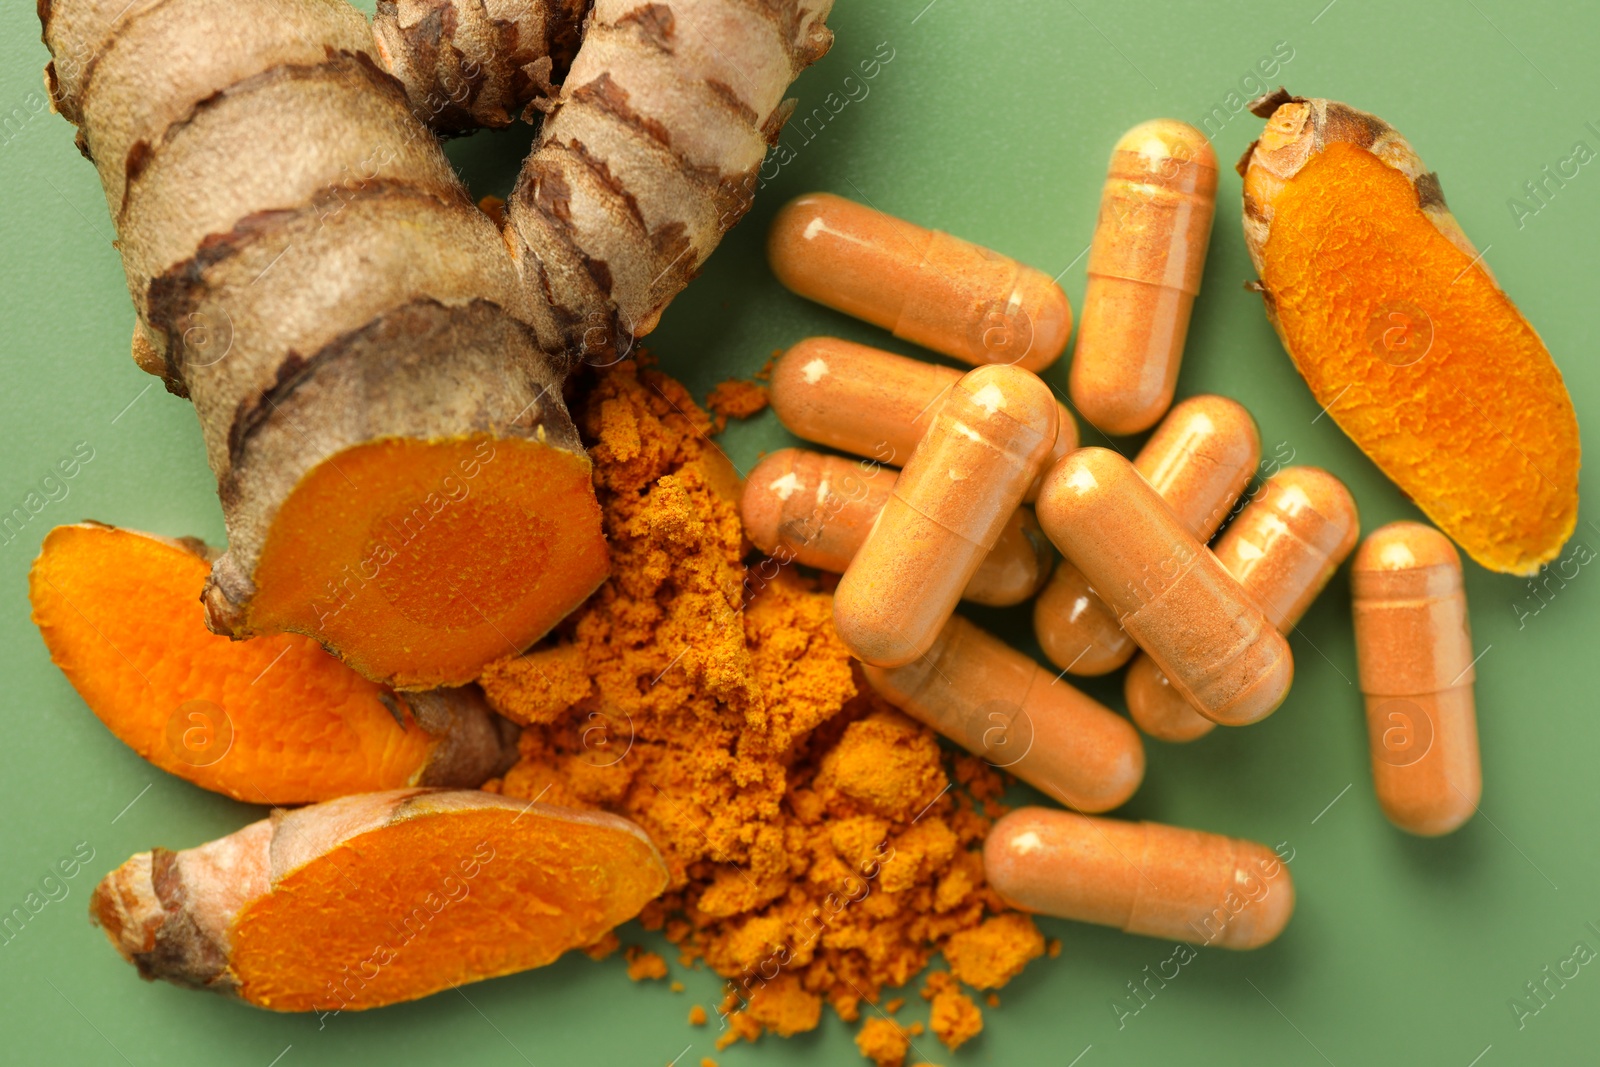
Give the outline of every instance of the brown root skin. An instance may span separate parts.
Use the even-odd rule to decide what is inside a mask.
[[[642,829],[621,817],[514,800],[478,791],[412,790],[359,795],[287,812],[282,811],[217,841],[177,853],[159,849],[137,855],[101,880],[90,902],[90,917],[143,977],[214,991],[275,1011],[358,1010],[408,1000],[468,982],[544,965],[568,950],[593,943],[663,890],[667,869]]]
[[[1429,171],[1409,143],[1392,126],[1376,116],[1332,100],[1292,96],[1282,87],[1251,102],[1251,111],[1269,120],[1266,132],[1248,148],[1236,168],[1246,180],[1244,187],[1244,221],[1247,250],[1258,273],[1262,268],[1261,256],[1272,216],[1271,203],[1274,192],[1297,175],[1307,162],[1332,143],[1347,143],[1362,148],[1405,176],[1417,190],[1419,206],[1436,228],[1493,279],[1477,250],[1446,205],[1437,175]]]
[[[197,598],[216,552],[194,538],[169,539],[92,522],[52,529],[29,576],[33,615],[53,659],[96,716],[124,743],[156,766],[204,788],[250,803],[294,804],[407,785],[476,786],[502,771],[517,752],[508,724],[490,711],[476,687],[400,695],[369,682],[299,635],[281,634],[242,644],[208,633]]]
[[[630,0],[598,0],[586,23],[584,41],[507,204],[507,238],[529,291],[544,296],[536,324],[542,345],[605,364],[613,361],[654,328],[665,305],[696,275],[705,259],[752,203],[760,164],[793,106],[782,97],[795,76],[827,51],[832,38],[823,21],[833,0],[777,0],[769,5],[730,0],[636,4]]]
[[[518,113],[555,93],[555,87],[565,75],[581,37],[585,0],[379,0],[371,29],[383,64],[404,85],[416,116],[436,130],[447,135],[507,126]]]

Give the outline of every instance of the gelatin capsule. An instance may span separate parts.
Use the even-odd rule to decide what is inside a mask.
[[[936,230],[929,230],[836,195],[817,193],[800,196],[781,208],[770,229],[767,249],[770,266],[781,283],[797,294],[891,331],[895,336],[974,365],[1000,363],[1040,372],[1059,357],[1071,332],[1072,314],[1066,295],[1047,274],[998,253]]]
[[[1255,949],[1275,939],[1292,916],[1296,896],[1288,869],[1273,850],[1250,841],[1149,822],[1133,822],[1038,807],[1020,807],[994,823],[984,845],[985,879],[1008,904],[1021,910],[1115,927],[1129,933],[1235,949]]]
[[[834,599],[834,626],[849,650],[864,662],[887,667],[898,667],[926,653],[953,611],[964,589],[993,546],[1054,444],[1058,407],[1048,388],[1037,376],[1015,367],[991,365],[967,373],[954,387],[901,474],[867,538],[840,580]]]
[[[1280,705],[1292,681],[1293,665],[1287,642],[1211,553],[1189,531],[1144,478],[1122,456],[1103,448],[1081,448],[1060,461],[1048,474],[1037,506],[1040,523],[1059,550],[1080,568],[1130,636],[1144,649],[1194,707],[1207,717],[1226,725],[1245,725],[1262,719]]]
[[[894,466],[906,463],[962,371],[830,337],[812,337],[793,345],[774,365],[770,383],[771,406],[784,426],[799,437]],[[1065,406],[1058,404],[1058,435],[1051,462],[1077,447],[1077,425]],[[1037,497],[1037,479],[1024,499],[1030,502]]]
[[[1186,399],[1173,408],[1133,461],[1135,467],[1199,541],[1208,541],[1225,519],[1256,468],[1261,450],[1254,420],[1240,403],[1220,396],[1201,395]],[[1125,664],[1137,649],[1132,639],[1120,628],[1115,615],[1092,590],[1082,572],[1069,561],[1061,561],[1035,605],[1034,631],[1044,653],[1057,667],[1079,676],[1106,674]]]
[[[1475,672],[1460,557],[1448,539],[1430,526],[1398,521],[1369,534],[1355,555],[1351,576],[1359,683],[1364,696],[1376,795],[1388,819],[1403,830],[1426,837],[1457,830],[1476,810],[1482,786],[1473,690]]]
[[[872,687],[899,708],[972,752],[1069,806],[1085,812],[1102,812],[1121,805],[1136,791],[1144,774],[1144,751],[1137,731],[1124,719],[960,616],[953,616],[925,657],[891,670],[868,665],[863,670]]]
[[[1313,467],[1289,467],[1271,477],[1223,535],[1213,550],[1220,562],[1262,609],[1269,623],[1287,635],[1357,543],[1360,517],[1347,487],[1331,474]],[[1210,732],[1216,724],[1198,713],[1179,695],[1147,655],[1137,656],[1125,679],[1125,694],[1131,718],[1149,735],[1171,742],[1189,742]]]
[[[1161,119],[1144,123],[1128,131],[1114,146],[1089,257],[1083,315],[1069,380],[1072,400],[1088,423],[1111,435],[1134,434],[1154,425],[1172,401],[1193,302],[1199,290],[1214,211],[1218,172],[1214,153],[1204,133],[1179,121]]]
[[[796,449],[782,449],[764,458],[747,476],[741,500],[742,522],[754,546],[783,562],[791,561],[841,574],[865,540],[875,518],[891,494],[898,471],[875,463]],[[1033,597],[1048,576],[1056,555],[1029,508],[1018,508],[963,592],[962,599],[990,606],[1011,606]]]

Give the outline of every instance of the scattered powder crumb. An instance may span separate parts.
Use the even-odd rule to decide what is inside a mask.
[[[620,946],[619,938],[614,931],[610,931],[601,938],[589,946],[585,947],[581,950],[593,960],[603,960],[615,952]]]
[[[980,1032],[983,1027],[982,1015],[975,1003],[964,993],[955,988],[947,988],[932,996],[929,1026],[935,1036],[953,1051]]]
[[[997,993],[990,992],[985,998],[985,1002],[987,1006],[993,1009],[999,1008],[1001,1004],[1000,998]]]
[[[703,1006],[696,1004],[689,1009],[688,1017],[688,1021],[691,1025],[698,1026],[704,1026],[708,1021],[708,1014],[706,1010]]]
[[[1047,941],[1046,946],[1047,956],[1052,959],[1058,958],[1061,954],[1062,948],[1062,942],[1058,939],[1052,938]]]
[[[901,997],[897,997],[888,1001],[884,1006],[884,1010],[887,1014],[892,1015],[898,1012],[903,1006],[905,1002],[905,998]]]
[[[674,993],[682,993],[685,991],[685,987],[681,981],[673,981],[669,987],[670,991]]]
[[[707,406],[713,414],[713,432],[719,432],[724,429],[729,418],[746,419],[758,413],[769,405],[768,391],[765,386],[753,381],[727,380],[714,387],[708,397]]]
[[[738,476],[709,439],[712,423],[681,385],[642,361],[626,361],[595,375],[572,406],[590,453],[612,559],[612,577],[537,649],[486,667],[481,682],[491,705],[523,724],[519,761],[500,780],[503,795],[625,815],[647,830],[669,867],[669,888],[639,916],[644,928],[662,931],[686,966],[702,961],[725,980],[718,1049],[771,1032],[785,1036],[817,1027],[824,1004],[851,1024],[861,1018],[861,1002],[911,983],[942,951],[956,976],[999,984],[1044,948],[1030,918],[1008,908],[984,881],[981,850],[1004,779],[980,759],[942,749],[934,733],[891,707],[867,687],[831,624],[832,596],[792,568],[764,569],[749,552],[738,517]],[[664,978],[665,960],[647,963],[629,955],[629,972],[644,965]]]
[[[873,1061],[876,1067],[902,1067],[906,1055],[909,1050],[909,1039],[905,1030],[889,1018],[875,1017],[863,1024],[855,1038],[855,1043],[863,1056]]]
[[[659,954],[634,946],[629,946],[625,951],[628,977],[634,981],[652,980],[665,978],[668,974],[666,960]]]
[[[945,947],[945,954],[955,978],[977,989],[999,988],[1022,970],[1028,962],[1045,952],[1044,939],[1030,918],[1018,912],[991,917],[975,928],[964,930],[952,935]]]
[[[700,1059],[700,1067],[718,1067],[717,1063],[714,1059],[707,1057]]]

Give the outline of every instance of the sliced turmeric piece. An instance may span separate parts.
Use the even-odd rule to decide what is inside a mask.
[[[91,900],[91,917],[142,976],[210,990],[279,1012],[360,1010],[418,998],[446,988],[545,965],[632,917],[667,885],[667,869],[644,830],[619,816],[518,801],[483,792],[410,789],[348,797],[272,816],[206,845],[176,853],[160,848],[136,855],[101,881]]]
[[[362,677],[300,634],[277,634],[239,642],[207,631],[200,596],[210,569],[211,553],[204,546],[89,522],[52,529],[29,575],[33,617],[55,662],[92,710],[117,737],[154,765],[207,789],[252,803],[295,804],[411,785],[476,786],[501,769],[513,749],[475,688],[400,695]]]
[[[1447,207],[1438,181],[1395,129],[1374,116],[1333,101],[1292,97],[1281,89],[1251,104],[1268,126],[1242,158],[1244,231],[1269,318],[1320,405],[1392,480],[1476,561],[1493,571],[1530,575],[1556,556],[1575,527],[1580,453],[1576,416],[1560,373],[1540,338],[1497,284]]]

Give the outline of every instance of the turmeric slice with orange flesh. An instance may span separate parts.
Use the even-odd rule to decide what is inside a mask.
[[[202,546],[89,522],[52,529],[29,575],[33,617],[55,662],[91,709],[116,736],[151,763],[202,787],[251,803],[295,804],[412,785],[476,786],[498,771],[510,752],[498,720],[473,688],[400,695],[367,680],[299,634],[276,634],[242,642],[208,632],[199,596],[209,574],[211,553]]]
[[[519,801],[479,791],[401,790],[344,798],[272,816],[206,845],[176,853],[161,848],[136,855],[103,879],[91,899],[91,917],[143,977],[213,991],[271,1010],[332,1012],[365,1009],[410,1000],[460,985],[548,964],[566,951],[593,943],[660,893],[668,880],[666,866],[643,830],[620,816]]]
[[[591,482],[591,464],[580,448],[482,434],[451,440],[384,439],[353,446],[306,472],[280,506],[263,539],[247,607],[237,610],[214,575],[206,593],[212,628],[242,636],[288,631],[314,636],[362,674],[406,690],[469,683],[486,661],[525,650],[593,592],[608,573],[609,562]]]
[[[1492,571],[1529,575],[1557,555],[1576,524],[1580,451],[1575,412],[1559,371],[1539,337],[1499,286],[1445,204],[1439,184],[1406,141],[1381,119],[1333,101],[1292,97],[1281,89],[1251,104],[1268,126],[1242,158],[1244,234],[1272,323],[1319,404],[1397,485],[1474,559]]]

